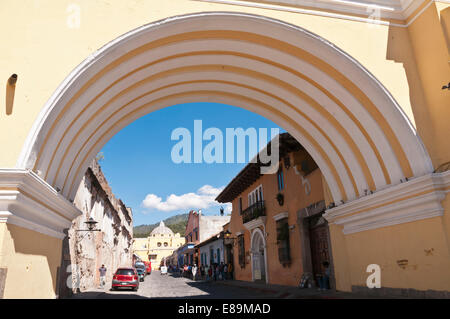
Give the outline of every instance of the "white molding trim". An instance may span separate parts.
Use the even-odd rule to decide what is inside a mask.
[[[273,217],[275,221],[278,221],[285,218],[288,218],[288,212],[283,212],[281,213],[280,213],[274,216]]]
[[[265,226],[266,218],[266,216],[261,216],[244,224],[245,227],[250,231],[251,231],[254,229],[259,227],[260,226]]]
[[[73,204],[68,201],[48,184],[32,171],[20,169],[0,169],[0,222],[8,223],[42,233],[43,234],[61,239],[65,238],[64,229],[71,228],[72,220],[82,214]]]
[[[192,1],[216,3],[230,5],[250,7],[262,9],[273,10],[313,15],[368,23],[380,25],[402,27],[408,27],[433,3],[440,2],[445,3],[449,3],[450,1],[446,0],[431,0],[418,12],[417,12],[409,22],[404,24],[394,23],[387,21],[378,20],[372,17],[374,10],[379,10],[381,18],[388,19],[402,20],[406,21],[426,0],[410,0],[408,4],[404,6],[399,2],[392,7],[387,7],[382,5],[372,4],[361,2],[344,1],[329,3],[323,3],[329,1],[315,1],[301,0],[297,1],[297,5],[285,3],[276,0],[271,3],[265,3],[256,1],[240,0],[192,0]],[[340,13],[322,11],[315,9],[332,10]],[[362,17],[354,16],[354,14],[366,15],[368,17]],[[311,8],[309,9],[301,8],[300,5]]]
[[[331,223],[339,225],[343,225],[343,233],[347,234],[415,221],[438,216],[442,216],[444,212],[441,202],[450,190],[450,170],[443,173],[435,173],[410,180],[401,184],[386,188],[376,193],[358,199],[335,208],[326,210],[324,217]],[[355,214],[354,213],[363,210],[363,212]]]

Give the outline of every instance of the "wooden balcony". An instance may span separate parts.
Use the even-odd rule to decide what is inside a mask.
[[[258,218],[266,215],[266,210],[264,201],[258,201],[250,206],[242,212],[243,223],[245,224],[249,222]]]

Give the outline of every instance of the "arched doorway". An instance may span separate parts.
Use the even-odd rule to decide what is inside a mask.
[[[263,232],[259,228],[253,229],[251,240],[251,252],[252,274],[252,281],[259,281],[263,282],[268,283],[267,268],[267,260],[266,241],[264,237]]]

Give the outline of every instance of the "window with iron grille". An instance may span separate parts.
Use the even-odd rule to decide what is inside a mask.
[[[244,237],[243,235],[239,235],[238,238],[238,257],[241,268],[244,268],[245,266],[245,250],[244,241]]]
[[[277,221],[277,236],[278,254],[280,263],[284,266],[288,266],[291,262],[290,250],[289,235],[289,230],[288,219],[284,218]]]

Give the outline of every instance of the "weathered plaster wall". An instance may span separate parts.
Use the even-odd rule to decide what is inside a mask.
[[[224,249],[223,239],[221,238],[204,245],[200,247],[199,250],[200,255],[199,256],[199,263],[201,263],[201,255],[205,253],[206,259],[206,265],[210,266],[211,262],[209,261],[213,260],[215,264],[216,263],[220,260],[220,262],[225,262]],[[217,254],[217,250],[218,248],[220,252],[219,255],[219,260]],[[211,258],[211,248],[213,251],[213,257]]]
[[[13,299],[18,298],[55,298],[57,295],[56,289],[57,285],[57,273],[61,258],[61,240],[11,224],[0,223],[0,250],[1,254],[0,259],[0,268],[7,268],[6,280],[4,283],[4,291],[3,298]],[[25,282],[27,284],[17,284]]]
[[[75,274],[77,269],[80,276],[79,290],[84,291],[99,284],[99,276],[98,269],[103,263],[107,269],[107,281],[111,277],[117,268],[123,266],[131,266],[132,260],[132,219],[131,210],[124,205],[122,201],[114,196],[98,164],[94,161],[86,173],[79,187],[74,203],[84,214],[74,220],[69,231],[72,270]],[[75,232],[79,229],[86,229],[85,221],[91,217],[98,222],[97,227],[101,232]]]
[[[219,232],[223,229],[223,225],[229,222],[230,220],[230,216],[205,216],[200,214],[199,223],[199,232],[200,242],[201,242],[209,238],[213,235],[218,233]]]

